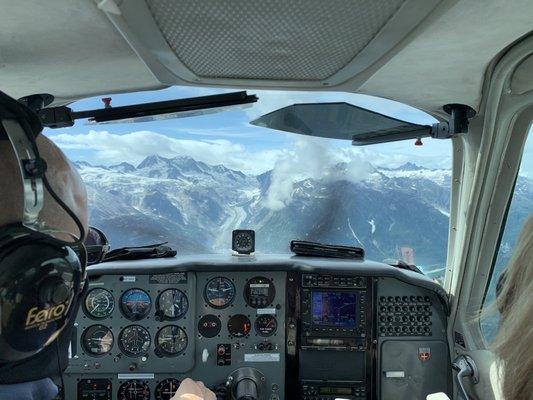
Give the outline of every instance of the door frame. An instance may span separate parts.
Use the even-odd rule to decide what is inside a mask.
[[[485,297],[486,289],[489,284],[500,235],[518,171],[520,167],[523,150],[533,119],[533,89],[519,94],[512,85],[514,74],[526,58],[533,57],[533,34],[508,47],[489,67],[483,90],[480,112],[471,122],[468,134],[454,139],[450,230],[445,287],[450,296],[451,312],[448,327],[448,336],[452,358],[461,354],[468,354],[476,361],[480,374],[480,383],[471,388],[473,393],[484,399],[497,398],[498,377],[494,372],[495,360],[482,335],[478,317]],[[465,347],[456,342],[456,332],[462,335]]]

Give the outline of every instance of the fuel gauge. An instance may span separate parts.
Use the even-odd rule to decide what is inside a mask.
[[[273,335],[277,330],[278,324],[276,318],[272,315],[260,315],[256,320],[254,325],[257,334],[264,337],[268,337]]]

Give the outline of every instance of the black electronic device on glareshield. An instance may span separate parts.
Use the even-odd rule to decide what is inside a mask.
[[[0,91],[0,140],[10,140],[19,166],[23,193],[22,215],[21,222],[0,227],[0,383],[11,383],[35,379],[49,375],[46,365],[53,365],[57,373],[59,360],[59,346],[51,346],[58,343],[62,333],[71,325],[76,314],[79,296],[84,286],[85,254],[82,242],[85,230],[79,219],[51,188],[46,176],[47,163],[40,157],[36,139],[42,128],[39,119],[33,111]],[[79,230],[76,235],[46,226],[39,217],[44,204],[44,191],[73,219]],[[43,350],[53,352],[46,357]]]

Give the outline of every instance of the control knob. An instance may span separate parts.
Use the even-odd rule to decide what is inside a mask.
[[[266,398],[266,380],[263,374],[256,369],[248,367],[244,367],[236,370],[228,377],[227,385],[231,394],[231,400],[261,400]]]
[[[258,392],[256,383],[252,379],[244,378],[237,383],[235,389],[235,396],[236,400],[258,400]]]

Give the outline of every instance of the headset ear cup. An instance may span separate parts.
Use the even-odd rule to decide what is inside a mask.
[[[3,245],[0,251],[0,363],[17,361],[33,356],[54,341],[73,317],[73,308],[79,293],[83,270],[79,259],[72,249],[57,245],[53,239],[31,234]]]
[[[69,322],[66,327],[62,330],[57,339],[44,349],[33,356],[21,361],[0,365],[0,385],[5,384],[15,384],[25,382],[35,381],[57,375],[59,370],[63,371],[67,368],[69,361],[69,349],[71,342],[76,336],[76,329],[74,326],[74,319],[89,288],[85,287],[80,295],[75,299],[75,303],[72,307]],[[59,369],[58,366],[58,357],[59,359]]]

